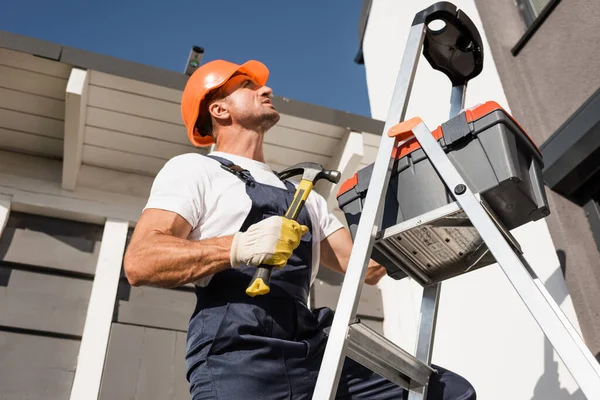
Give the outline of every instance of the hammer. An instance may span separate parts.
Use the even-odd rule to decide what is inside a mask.
[[[325,179],[333,183],[338,183],[342,174],[338,171],[325,169],[321,164],[310,162],[304,162],[282,170],[278,175],[281,181],[301,174],[302,178],[297,188],[292,202],[285,215],[286,218],[297,220],[298,217],[314,185],[321,179]],[[272,266],[263,264],[257,267],[251,282],[245,292],[252,297],[269,293]]]

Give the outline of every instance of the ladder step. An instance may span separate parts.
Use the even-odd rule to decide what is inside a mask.
[[[348,344],[346,352],[347,356],[365,367],[405,389],[413,388],[417,385],[424,386],[428,384],[429,378],[434,371],[431,367],[419,360],[378,333],[360,322],[350,324],[346,340]]]
[[[382,230],[378,236],[375,246],[389,261],[423,286],[428,286],[445,280],[492,264],[496,261],[467,216],[456,201],[422,215]],[[478,194],[475,196],[501,232],[514,249],[518,252],[522,252],[519,244]]]

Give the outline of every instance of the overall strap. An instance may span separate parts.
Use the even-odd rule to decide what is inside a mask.
[[[220,156],[210,155],[205,156],[220,162],[222,168],[238,177],[240,179],[251,186],[257,183],[256,182],[249,171],[240,167],[229,160]],[[295,193],[296,189],[295,185],[288,181],[280,178],[279,174],[275,173],[276,176],[284,183],[289,192]]]
[[[291,193],[295,193],[296,189],[296,186],[292,183],[287,180],[282,180],[280,177],[280,179],[285,185],[289,192],[290,191]]]
[[[211,158],[220,163],[222,168],[227,171],[233,174],[245,183],[253,187],[256,182],[248,170],[244,169],[227,159],[218,156],[210,155],[205,156]]]

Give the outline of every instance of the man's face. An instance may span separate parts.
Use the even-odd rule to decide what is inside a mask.
[[[275,109],[271,101],[272,90],[267,86],[260,86],[247,75],[236,75],[227,82],[224,86],[220,88],[219,93],[222,97],[223,105],[227,110],[233,124],[238,124],[247,129],[257,130],[265,132],[279,121],[280,115]]]

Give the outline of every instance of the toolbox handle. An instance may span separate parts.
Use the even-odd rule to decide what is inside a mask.
[[[423,54],[433,68],[442,72],[448,76],[454,86],[464,85],[469,80],[475,77],[483,70],[483,45],[480,34],[471,20],[462,10],[458,10],[456,6],[449,2],[438,2],[416,14],[412,25],[425,24],[426,30],[423,48]],[[433,26],[430,22],[442,20],[441,27]]]

